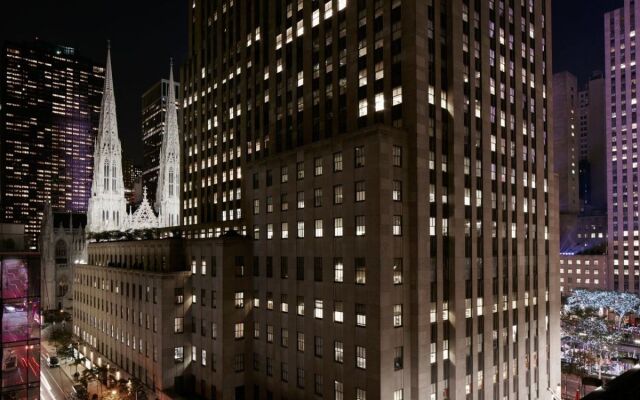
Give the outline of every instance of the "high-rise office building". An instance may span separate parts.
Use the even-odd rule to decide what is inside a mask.
[[[0,198],[2,218],[5,222],[25,224],[26,233],[31,236],[29,244],[35,247],[37,234],[40,228],[45,202],[50,201],[55,211],[86,213],[91,187],[94,140],[97,132],[101,93],[104,79],[104,67],[76,54],[74,49],[36,41],[31,43],[5,43],[1,56],[0,87],[0,166],[3,172],[0,177]]]
[[[124,157],[122,161],[123,169],[123,180],[125,195],[128,205],[134,205],[139,203],[142,199],[142,169],[140,166],[136,165],[130,160],[128,158]]]
[[[614,290],[640,293],[640,204],[638,192],[638,179],[640,175],[638,167],[637,88],[638,56],[636,51],[639,39],[636,33],[636,21],[640,16],[640,2],[633,0],[625,0],[623,7],[605,14],[604,19],[605,45],[605,85],[607,156],[608,229],[609,251],[609,282]]]
[[[578,123],[579,141],[579,168],[580,172],[579,185],[580,208],[582,213],[602,215],[606,214],[607,204],[606,185],[602,183],[606,182],[606,146],[604,76],[600,73],[594,73],[589,79],[583,89],[578,93],[579,101]]]
[[[578,87],[577,78],[569,72],[561,72],[553,75],[553,136],[555,153],[554,154],[554,170],[558,175],[559,210],[560,214],[560,249],[573,247],[575,243],[574,238],[577,218],[580,211],[579,190],[579,168],[580,146],[578,131]]]
[[[147,187],[148,192],[152,194],[153,201],[155,201],[154,196],[158,182],[158,178],[160,161],[160,154],[164,125],[166,120],[167,102],[169,94],[169,79],[162,79],[146,91],[142,96],[142,135],[144,147],[144,155],[142,184]],[[180,92],[180,86],[177,81],[174,88],[176,95]],[[179,107],[179,101],[175,102]]]
[[[191,327],[187,386],[206,398],[304,398],[467,399],[544,399],[559,384],[559,352],[557,222],[551,127],[551,1],[432,0],[423,2],[337,0],[321,1],[220,2],[196,0],[189,4],[189,54],[182,72],[183,140],[183,221],[188,238],[210,238],[234,229],[252,238],[237,258],[215,257],[196,249],[186,257],[191,258],[193,299],[204,302],[191,305]],[[208,292],[224,279],[223,292]]]

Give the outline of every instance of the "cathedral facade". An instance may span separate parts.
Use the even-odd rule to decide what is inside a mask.
[[[143,191],[143,201],[136,211],[127,213],[122,174],[122,149],[118,134],[116,110],[110,52],[108,52],[105,79],[105,87],[102,100],[100,120],[94,155],[94,172],[91,196],[89,200],[87,219],[87,232],[95,234],[110,231],[123,231],[178,226],[180,219],[180,200],[179,196],[180,180],[179,168],[180,162],[180,147],[177,109],[175,105],[175,89],[172,64],[170,70],[170,78],[168,107],[164,127],[160,158],[160,172],[154,208],[147,198],[146,190]]]
[[[50,203],[46,203],[44,212],[42,229],[40,237],[41,259],[41,305],[43,310],[70,309],[72,301],[73,266],[80,263],[85,263],[87,259],[87,246],[85,229],[86,225],[86,214],[53,213]]]
[[[42,251],[42,301],[44,310],[67,309],[71,306],[71,290],[74,264],[86,264],[87,244],[96,234],[117,231],[122,232],[170,227],[180,225],[180,145],[173,73],[171,64],[169,98],[159,163],[160,173],[155,202],[151,203],[144,187],[142,201],[135,211],[128,210],[123,181],[122,148],[118,133],[117,118],[110,49],[107,54],[104,89],[102,99],[98,133],[95,141],[93,178],[87,215],[56,214],[49,204],[45,207],[40,243]]]

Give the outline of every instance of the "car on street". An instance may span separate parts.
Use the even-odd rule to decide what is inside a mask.
[[[50,356],[48,357],[47,358],[47,364],[49,368],[53,368],[58,367],[60,366],[59,359],[55,356]]]

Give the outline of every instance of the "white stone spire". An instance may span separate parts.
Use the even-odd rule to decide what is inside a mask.
[[[158,219],[160,227],[165,227],[180,225],[180,193],[181,189],[180,176],[180,144],[174,80],[173,75],[173,61],[171,62],[166,114],[159,160],[159,173],[156,197],[156,205],[159,215]]]
[[[126,218],[126,206],[122,170],[122,150],[118,134],[115,99],[111,65],[110,44],[108,48],[106,66],[104,90],[102,100],[98,132],[95,144],[94,157],[94,166],[91,196],[89,200],[87,216],[87,231],[94,233],[113,230],[123,230]]]

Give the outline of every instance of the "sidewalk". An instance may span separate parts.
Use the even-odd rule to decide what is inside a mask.
[[[74,380],[73,375],[76,371],[81,375],[78,376],[82,377],[82,373],[87,368],[82,364],[75,365],[72,359],[59,359],[60,367],[67,379],[71,382],[71,387],[81,383],[78,381]],[[87,389],[89,393],[89,399],[94,393],[99,395],[99,396],[109,390],[105,385],[98,381],[91,381],[89,384]],[[56,355],[56,348],[48,341],[43,339],[41,342],[41,348],[46,351],[47,354],[52,355]]]
[[[115,373],[109,372],[108,375],[114,376],[124,380],[128,380],[133,377],[117,364],[113,362],[95,349],[88,345],[86,346],[87,352],[91,351],[93,354],[93,359],[96,360],[101,359],[102,366],[109,365],[111,370],[118,371]],[[109,387],[98,381],[93,381],[88,385],[89,399],[95,393],[100,396],[112,390],[119,390],[115,387]],[[63,366],[61,361],[61,367],[65,373],[74,384],[78,384],[79,382],[73,380],[73,375],[76,371],[76,365],[73,364],[73,360],[66,360]],[[147,398],[148,399],[156,399],[157,395],[152,389],[143,384]],[[55,349],[48,341],[42,340],[43,347],[51,354],[55,354]],[[81,377],[83,371],[87,368],[82,364],[78,364],[77,369]],[[78,346],[81,350],[85,345],[84,343]],[[89,357],[87,353],[86,357]]]

